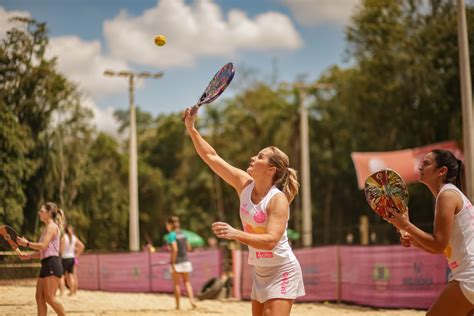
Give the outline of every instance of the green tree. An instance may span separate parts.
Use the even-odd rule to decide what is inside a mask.
[[[14,18],[18,25],[7,32],[7,37],[1,43],[0,91],[2,110],[2,123],[5,122],[5,127],[15,127],[6,143],[21,140],[21,144],[15,146],[16,153],[10,149],[11,159],[18,156],[18,163],[3,165],[12,172],[18,172],[14,184],[11,177],[10,183],[18,198],[15,207],[11,207],[11,212],[23,209],[26,229],[32,231],[37,223],[37,210],[40,204],[48,200],[63,202],[65,188],[75,189],[72,187],[76,177],[71,171],[81,169],[80,164],[72,165],[82,160],[78,157],[87,154],[83,151],[73,151],[73,143],[81,147],[81,136],[87,142],[91,129],[88,125],[90,113],[80,106],[79,95],[75,87],[55,69],[55,59],[45,59],[45,52],[48,42],[46,25],[27,18]],[[14,221],[22,225],[23,214],[11,214],[4,221]],[[65,159],[63,159],[66,152],[72,155],[69,166],[64,168]],[[21,171],[27,167],[28,172]]]
[[[70,216],[76,224],[77,230],[83,238],[89,249],[102,249],[107,250],[128,249],[128,162],[120,152],[118,142],[104,133],[100,133],[92,145],[88,154],[88,158],[84,166],[85,172],[80,186],[77,193],[77,198],[74,204],[75,208],[68,210]]]
[[[325,240],[319,233],[326,231],[329,238],[326,242],[342,243],[344,234],[350,231],[358,234],[357,224],[359,215],[368,215],[380,242],[397,242],[398,238],[393,229],[370,211],[362,192],[357,189],[356,176],[350,157],[352,151],[387,151],[414,147],[451,139],[459,140],[461,136],[461,116],[458,63],[456,14],[453,1],[373,1],[367,0],[362,2],[347,29],[348,58],[353,66],[344,70],[333,66],[319,80],[332,83],[335,87],[331,93],[315,93],[316,100],[312,107],[311,129],[314,133],[311,150],[312,157],[312,177],[316,184],[313,188],[313,195],[318,211],[317,216],[315,241]],[[429,230],[432,222],[432,201],[428,191],[419,185],[410,186],[412,219],[418,224]],[[471,43],[474,32],[473,20],[468,18]],[[468,6],[468,17],[472,16],[473,10]]]

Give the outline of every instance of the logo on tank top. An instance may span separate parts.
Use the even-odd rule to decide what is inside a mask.
[[[240,207],[240,212],[247,215],[250,215],[247,209],[246,210],[247,204],[248,203],[242,203],[242,205]]]
[[[289,282],[288,277],[288,272],[284,272],[282,275],[281,286],[281,294],[286,294],[287,292],[287,286]]]
[[[256,213],[253,217],[254,221],[259,224],[260,224],[264,223],[267,219],[267,214],[259,207],[256,208]]]
[[[457,261],[454,261],[450,263],[449,262],[449,266],[451,270],[452,270],[458,267],[458,265]]]
[[[273,258],[273,253],[271,252],[256,252],[256,258],[259,259],[266,259]]]

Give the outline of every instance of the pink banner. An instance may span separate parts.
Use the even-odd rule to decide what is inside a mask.
[[[194,292],[197,293],[201,290],[202,286],[213,277],[220,277],[222,270],[222,263],[221,252],[218,250],[197,250],[187,254],[193,266],[193,271],[190,276],[191,283],[193,287]],[[170,258],[169,253],[153,253],[151,256],[152,277],[151,290],[154,292],[163,292],[172,293],[173,291],[171,276],[168,263]],[[184,286],[182,290],[184,291]]]
[[[370,247],[354,246],[354,247],[340,247],[341,293],[341,297],[343,301],[353,302],[357,304],[384,307],[424,308],[428,308],[446,285],[448,270],[446,259],[441,255],[432,255],[413,248],[406,248],[399,246],[374,246]]]
[[[338,286],[339,278],[337,266],[338,266],[338,246],[330,246],[328,247],[321,247],[309,249],[298,249],[294,251],[297,258],[301,265],[306,293],[306,295],[297,300],[306,302],[313,301],[337,300],[338,296]]]
[[[142,252],[138,253],[114,254],[99,254],[99,265],[100,273],[99,275],[100,289],[106,291],[129,292],[150,292],[150,260],[148,252]]]
[[[452,141],[447,141],[433,144],[426,146],[409,149],[395,151],[381,152],[355,152],[351,154],[352,159],[355,167],[358,181],[358,186],[360,189],[364,189],[365,180],[369,175],[382,169],[389,168],[395,170],[408,183],[416,182],[419,176],[418,169],[419,163],[425,154],[436,148],[449,150],[453,152],[458,159],[463,159],[462,152],[456,142]]]
[[[151,253],[146,252],[138,253],[106,254],[88,254],[80,257],[80,265],[78,271],[78,280],[81,289],[113,291],[122,292],[173,292],[171,276],[169,266],[170,254],[166,252]],[[188,254],[189,258],[193,265],[193,271],[191,274],[191,283],[195,292],[198,293],[206,282],[214,277],[219,277],[222,272],[222,256],[220,250],[197,250]]]
[[[87,254],[89,255],[84,255],[79,258],[79,265],[76,266],[76,270],[80,288],[90,290],[97,290],[100,288],[99,281],[98,256],[94,254]]]

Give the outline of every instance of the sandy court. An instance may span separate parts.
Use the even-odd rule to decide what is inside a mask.
[[[182,302],[182,310],[178,311],[174,310],[174,297],[166,294],[140,293],[119,293],[79,290],[77,296],[73,297],[64,296],[59,298],[66,310],[67,314],[78,316],[107,315],[191,315],[199,316],[210,315],[251,315],[250,301],[223,300],[212,300],[198,301],[198,308],[192,310],[186,297]],[[307,303],[299,303],[294,305],[292,312],[293,316],[314,315],[322,316],[329,315],[356,315],[373,316],[377,315],[392,316],[419,316],[424,315],[425,311],[415,310],[375,309],[363,307],[339,304]],[[0,315],[36,315],[35,294],[34,280],[19,282],[2,282],[0,298]],[[49,315],[54,315],[52,308],[48,307]]]

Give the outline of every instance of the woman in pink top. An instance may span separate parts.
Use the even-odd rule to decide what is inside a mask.
[[[273,146],[262,149],[259,153],[250,159],[250,164],[246,171],[234,167],[220,157],[216,152],[201,136],[194,126],[196,114],[192,114],[188,108],[183,114],[187,131],[198,154],[211,169],[235,189],[240,198],[240,215],[243,226],[243,230],[236,229],[224,222],[217,222],[212,224],[212,228],[217,237],[234,240],[249,246],[249,264],[254,266],[252,292],[251,296],[252,304],[252,316],[262,315],[283,316],[289,315],[295,299],[305,294],[301,268],[289,245],[286,230],[289,217],[289,205],[298,192],[299,186],[296,175],[296,171],[289,167],[289,158],[280,150]]]
[[[428,187],[436,199],[434,221],[434,233],[426,233],[410,222],[406,216],[395,213],[389,221],[398,229],[407,233],[401,240],[403,247],[415,246],[429,253],[444,254],[447,258],[451,273],[451,277],[445,288],[427,312],[428,316],[441,316],[450,315],[457,316],[474,315],[474,208],[462,191],[463,187],[463,163],[454,156],[450,151],[436,149],[425,155],[419,167],[420,175],[419,181]]]
[[[36,289],[37,314],[41,316],[47,314],[47,304],[49,304],[58,315],[65,315],[64,307],[60,302],[56,300],[55,295],[59,285],[60,279],[63,273],[63,269],[59,255],[60,241],[60,230],[55,221],[58,214],[58,208],[55,203],[48,202],[42,206],[38,213],[41,221],[46,225],[42,232],[39,242],[31,242],[22,237],[17,237],[17,241],[21,246],[25,246],[38,251],[32,255],[28,254],[23,256],[21,260],[28,260],[32,258],[37,258],[41,259],[41,267],[40,274],[37,280]]]

